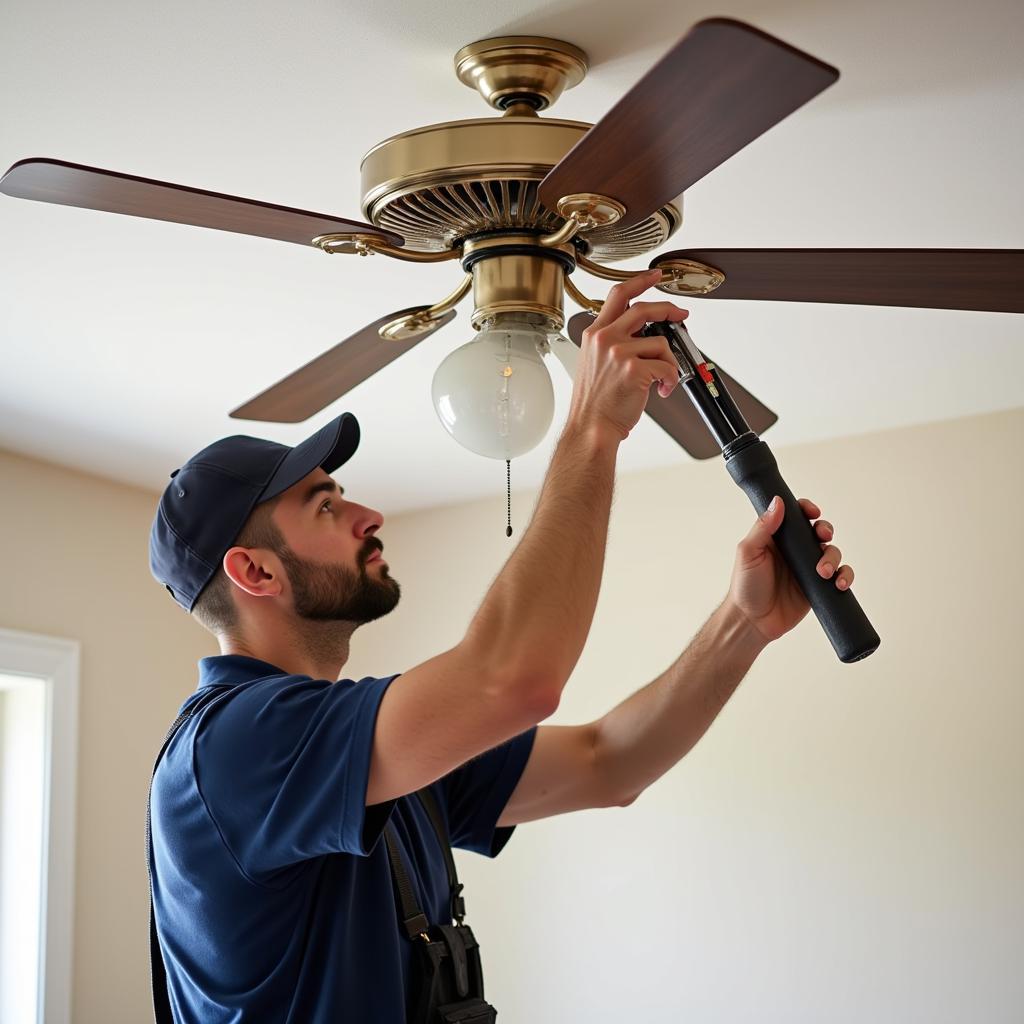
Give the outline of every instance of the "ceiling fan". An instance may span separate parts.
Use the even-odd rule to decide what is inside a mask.
[[[231,412],[234,418],[294,423],[308,418],[454,319],[454,306],[473,289],[473,328],[486,329],[511,317],[542,332],[566,330],[577,347],[600,302],[584,295],[570,277],[577,268],[613,282],[636,275],[604,264],[646,253],[663,244],[682,224],[682,192],[838,79],[838,70],[748,24],[714,17],[697,23],[597,124],[539,117],[565,90],[581,83],[588,69],[586,53],[565,41],[533,36],[504,36],[471,43],[455,54],[455,71],[502,115],[423,126],[386,139],[368,151],[361,164],[362,212],[368,222],[354,221],[51,159],[19,160],[0,180],[0,190],[10,196],[226,230],[319,247],[327,253],[378,254],[422,264],[458,260],[464,275],[451,293],[432,305],[413,306],[384,315]],[[660,291],[686,296],[1024,312],[1024,250],[882,249],[683,249],[656,255],[649,265],[664,271]],[[646,410],[692,457],[709,458],[721,452],[691,404],[678,390],[665,400],[653,395]],[[774,413],[718,367],[750,428],[760,434],[778,419]],[[564,323],[563,293],[587,310]],[[550,347],[571,367],[565,344]]]

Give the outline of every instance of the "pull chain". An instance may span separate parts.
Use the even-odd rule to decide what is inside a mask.
[[[507,497],[508,523],[506,531],[506,536],[510,538],[512,534],[511,519],[510,479],[510,460],[506,460],[507,474]]]

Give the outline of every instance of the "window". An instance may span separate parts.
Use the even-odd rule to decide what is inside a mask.
[[[6,1024],[67,1024],[70,1020],[75,787],[79,647],[78,642],[0,629],[0,1019]]]

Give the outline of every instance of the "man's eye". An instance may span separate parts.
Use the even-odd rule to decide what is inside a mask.
[[[326,499],[320,508],[320,512],[321,511],[331,503],[331,499]]]

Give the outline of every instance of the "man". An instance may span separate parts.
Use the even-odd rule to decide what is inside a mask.
[[[172,476],[153,525],[150,568],[176,599],[218,637],[222,655],[201,659],[199,688],[182,709],[213,695],[175,734],[156,772],[152,794],[152,877],[156,920],[176,1020],[191,1022],[405,1022],[411,951],[399,924],[382,830],[390,818],[431,924],[451,923],[448,883],[442,853],[424,810],[410,794],[429,785],[443,811],[453,845],[494,857],[518,824],[584,808],[626,806],[681,758],[703,734],[764,645],[796,626],[809,607],[770,540],[785,511],[779,500],[738,546],[729,593],[673,667],[599,720],[581,726],[537,726],[555,711],[591,626],[602,571],[617,449],[642,415],[653,382],[666,398],[678,383],[678,369],[665,338],[635,336],[647,321],[684,318],[688,313],[668,302],[629,302],[657,282],[656,271],[615,286],[584,338],[569,412],[530,525],[457,645],[396,676],[339,681],[355,628],[394,609],[401,593],[382,555],[381,514],[347,497],[330,476],[357,449],[358,427],[346,413],[294,449],[249,437],[226,438],[201,451]],[[832,541],[832,526],[820,519],[814,527],[824,549],[818,570],[846,589],[854,577]],[[821,511],[806,499],[800,504],[810,519]]]

